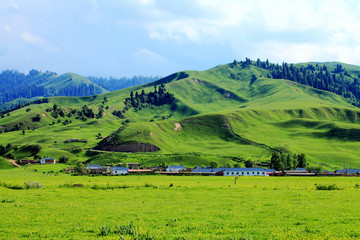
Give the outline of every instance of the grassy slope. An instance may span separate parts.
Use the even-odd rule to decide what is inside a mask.
[[[174,94],[179,106],[174,112],[167,106],[155,107],[137,112],[128,111],[125,116],[131,121],[120,134],[118,138],[124,141],[135,141],[155,144],[162,149],[159,153],[145,155],[144,162],[155,163],[161,161],[153,156],[159,154],[179,153],[187,156],[193,152],[210,155],[206,158],[200,158],[191,163],[185,157],[174,160],[167,159],[166,162],[179,163],[186,162],[189,166],[209,163],[208,159],[224,162],[223,156],[240,156],[260,161],[268,160],[271,153],[267,147],[245,142],[242,138],[294,153],[305,152],[312,163],[325,163],[332,167],[342,167],[344,160],[353,167],[360,166],[357,156],[357,149],[360,145],[359,140],[351,133],[358,130],[358,109],[346,103],[343,98],[331,93],[314,89],[286,80],[278,80],[263,78],[267,71],[251,66],[244,69],[239,66],[230,69],[228,65],[221,65],[205,72],[191,71],[178,73],[152,83],[95,96],[76,98],[60,97],[50,98],[50,103],[31,106],[31,112],[25,112],[25,108],[12,112],[10,116],[0,120],[0,126],[20,121],[39,128],[34,131],[27,131],[25,136],[21,136],[21,131],[7,133],[0,135],[0,144],[13,143],[20,144],[39,143],[44,148],[40,154],[58,157],[63,154],[69,155],[71,159],[88,159],[81,153],[69,152],[72,147],[60,142],[68,138],[77,138],[88,139],[89,143],[84,148],[96,146],[99,140],[94,137],[99,131],[105,137],[121,126],[124,121],[113,116],[112,111],[123,107],[122,100],[129,96],[129,92],[139,90],[151,91],[155,84],[166,83],[166,88]],[[72,124],[65,126],[61,124],[50,125],[55,120],[44,110],[56,104],[68,111],[72,108],[78,108],[87,104],[96,114],[105,96],[108,100],[103,118],[90,120],[85,122],[71,118]],[[34,123],[29,119],[38,113],[43,116],[40,123]],[[183,126],[179,131],[175,131],[175,122],[180,122]],[[257,79],[251,83],[251,75],[256,75]],[[238,79],[228,78],[232,72]]]
[[[93,86],[94,84],[95,92],[98,94],[104,93],[108,92],[108,91],[94,83],[87,79],[86,78],[74,73],[67,73],[62,75],[49,78],[49,81],[47,81],[42,84],[40,84],[46,88],[55,88],[57,92],[58,91],[66,87],[72,87],[70,88],[81,86],[79,85],[84,84],[88,86],[92,84]]]
[[[10,169],[14,168],[12,164],[8,163],[10,162],[4,159],[5,158],[0,157],[0,170],[6,169]]]

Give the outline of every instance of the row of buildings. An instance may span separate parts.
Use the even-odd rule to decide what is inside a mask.
[[[115,175],[138,174],[148,174],[155,173],[160,174],[175,175],[184,174],[188,175],[229,176],[360,176],[360,169],[347,169],[337,170],[333,172],[327,172],[325,171],[320,173],[312,171],[309,171],[305,168],[297,168],[294,170],[277,171],[273,169],[255,168],[213,168],[209,167],[201,168],[203,167],[187,168],[181,165],[171,165],[166,168],[160,167],[151,167],[143,170],[138,163],[128,163],[128,167],[117,166],[113,167],[97,165],[88,165],[86,169],[89,174],[110,174]],[[47,157],[39,160],[20,160],[20,164],[56,164],[56,159]]]
[[[204,168],[198,167],[190,169],[180,165],[174,166],[175,165],[166,167],[168,168],[154,167],[146,169],[131,169],[127,167],[122,167],[118,166],[114,167],[109,167],[98,165],[88,165],[86,169],[89,173],[96,174],[102,174],[123,175],[133,173],[139,173],[137,174],[146,173],[154,173],[172,175],[184,174],[191,175],[206,175],[229,176],[268,176],[270,172],[262,168],[215,168],[215,169],[208,167]]]
[[[206,168],[199,167],[191,168],[187,168],[181,165],[173,165],[166,168],[158,167],[153,167],[145,169],[139,169],[141,168],[133,169],[126,167],[117,166],[115,167],[110,167],[98,165],[87,165],[87,171],[91,174],[108,174],[115,175],[138,174],[153,174],[151,173],[170,175],[195,175],[218,176],[287,176],[360,176],[360,169],[349,169],[337,170],[333,172],[324,172],[320,173],[308,171],[307,169],[303,168],[298,168],[294,170],[277,171],[273,169],[255,168],[216,168],[204,167]]]

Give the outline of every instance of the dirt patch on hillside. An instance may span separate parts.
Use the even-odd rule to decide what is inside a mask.
[[[42,115],[43,117],[47,117],[43,112]]]
[[[21,168],[21,166],[17,164],[15,160],[7,159],[10,163],[11,164],[16,167]]]
[[[174,122],[175,128],[172,130],[177,131],[178,131],[184,128],[183,127],[181,124],[182,123],[177,122]]]

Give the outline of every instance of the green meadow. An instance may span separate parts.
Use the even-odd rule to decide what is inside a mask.
[[[359,177],[239,177],[235,185],[233,177],[181,176],[136,175],[130,176],[72,176],[58,171],[66,165],[48,166],[37,165],[22,169],[1,170],[0,205],[0,239],[38,239],[42,238],[55,239],[358,239],[360,235],[360,213],[356,210],[360,203]],[[44,185],[44,188],[32,189],[23,189],[24,183],[34,181]],[[316,190],[316,185],[327,185],[335,184],[338,190],[327,191]]]

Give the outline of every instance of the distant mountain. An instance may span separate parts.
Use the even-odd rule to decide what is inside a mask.
[[[153,77],[139,76],[135,76],[131,78],[121,77],[123,78],[116,78],[112,77],[108,78],[89,76],[86,78],[95,83],[109,91],[114,91],[139,85],[140,85],[155,81],[160,79],[160,77],[159,76]]]
[[[38,99],[42,97],[61,96],[88,96],[95,95],[130,87],[151,82],[159,79],[159,77],[150,77],[138,76],[131,78],[112,78],[90,77],[86,78],[74,73],[67,73],[59,76],[53,72],[41,72],[36,70],[32,70],[27,74],[12,70],[6,70],[0,73],[0,111],[6,109],[12,109],[18,106]]]
[[[2,108],[11,107],[17,104],[32,101],[38,97],[63,96],[86,96],[99,94],[107,92],[107,90],[79,75],[72,73],[67,73],[59,76],[55,73],[51,72],[41,72],[36,70],[32,70],[27,74],[21,73],[17,71],[10,70],[6,70],[0,73],[0,106],[0,110]]]

